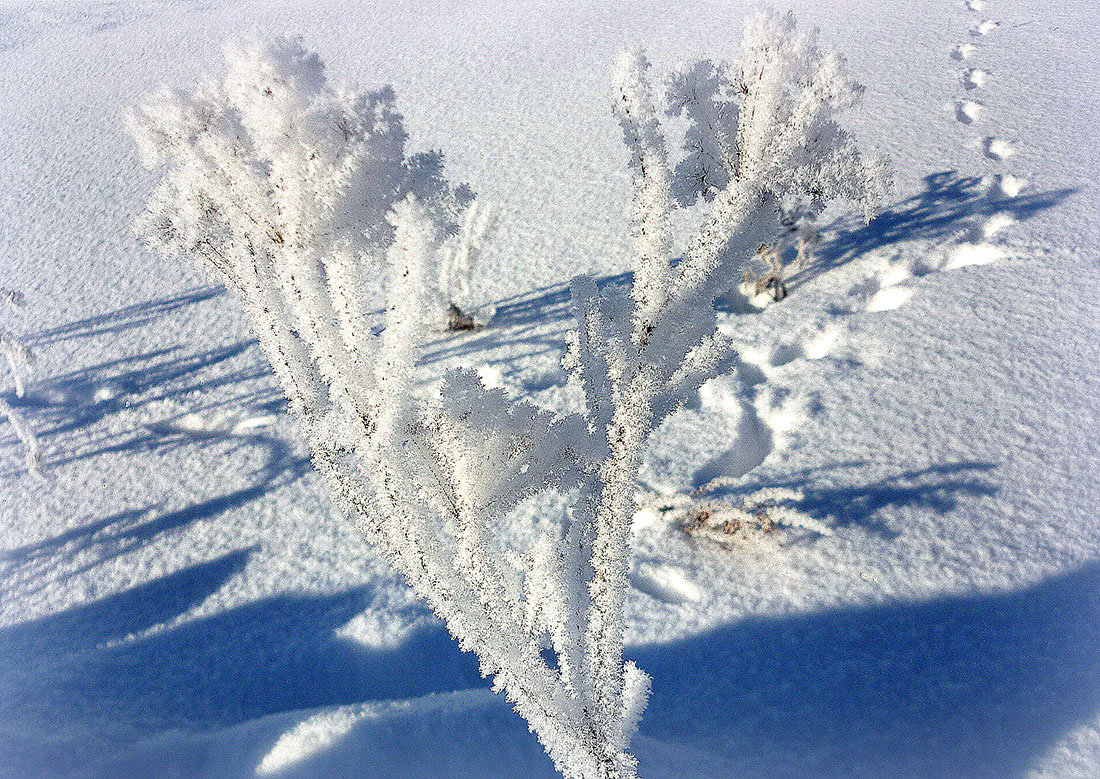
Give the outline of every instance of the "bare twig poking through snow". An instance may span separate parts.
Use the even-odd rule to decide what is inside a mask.
[[[12,377],[17,397],[23,397],[25,390],[25,378],[33,359],[33,355],[21,340],[8,330],[0,328],[0,352],[4,357],[8,367],[8,371]],[[0,414],[8,420],[24,448],[26,469],[32,474],[39,475],[41,455],[38,441],[26,419],[6,401],[0,398]],[[22,308],[24,304],[23,295],[15,290],[0,289],[0,302],[11,308]]]
[[[474,201],[466,209],[457,233],[442,246],[438,288],[443,298],[440,303],[446,306],[448,313],[448,329],[453,330],[465,330],[474,329],[484,324],[485,319],[491,318],[493,311],[479,312],[480,316],[475,316],[471,293],[470,284],[476,264],[493,227],[494,215],[491,209]]]
[[[821,535],[832,535],[830,527],[795,507],[804,499],[799,491],[780,488],[765,488],[735,498],[716,497],[712,494],[727,485],[723,479],[717,479],[695,490],[690,496],[647,494],[639,496],[639,509],[666,516],[679,524],[687,534],[727,546],[750,541],[760,536],[771,534],[781,529],[797,528]]]
[[[736,359],[716,332],[713,302],[727,279],[726,247],[758,246],[761,233],[774,235],[781,204],[863,192],[846,180],[854,150],[835,144],[839,129],[823,124],[816,104],[837,90],[837,61],[772,72],[773,64],[759,52],[793,47],[793,27],[768,15],[748,25],[750,66],[767,88],[749,88],[758,107],[744,123],[738,167],[713,199],[711,218],[678,268],[671,267],[670,179],[665,143],[640,52],[620,55],[614,73],[615,104],[636,169],[634,290],[598,289],[591,277],[574,278],[570,289],[575,323],[564,364],[586,400],[583,411],[557,417],[485,386],[474,372],[455,370],[429,397],[418,397],[414,380],[418,348],[426,340],[441,250],[447,275],[465,273],[480,246],[488,221],[467,207],[467,196],[445,184],[438,162],[404,155],[404,138],[389,90],[361,95],[329,87],[318,59],[286,39],[230,50],[228,76],[191,94],[165,93],[135,113],[129,122],[147,163],[167,171],[142,226],[168,252],[193,254],[238,294],[309,443],[314,461],[343,509],[431,606],[530,725],[563,775],[580,779],[633,778],[636,762],[628,748],[648,695],[649,678],[623,657],[623,615],[630,563],[629,535],[641,452],[653,428],[711,375],[720,359]],[[523,555],[502,555],[493,531],[520,500],[549,489],[577,495],[564,532],[545,535]],[[364,274],[370,267],[385,268],[389,305],[381,332],[370,329],[362,309]],[[816,97],[773,117],[792,84],[806,84]]]

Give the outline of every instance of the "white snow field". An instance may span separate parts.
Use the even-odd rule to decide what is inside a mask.
[[[121,116],[158,84],[186,87],[221,68],[222,43],[244,33],[297,34],[323,57],[333,81],[394,86],[413,150],[443,148],[451,180],[469,182],[500,218],[473,285],[478,300],[497,307],[489,328],[434,340],[423,352],[425,380],[459,364],[551,410],[577,403],[558,364],[567,327],[567,280],[580,272],[620,281],[630,252],[628,155],[609,105],[608,66],[622,45],[644,43],[657,71],[699,57],[734,58],[748,2],[332,2],[3,0],[0,4],[0,285],[24,292],[27,308],[0,316],[38,356],[23,398],[4,384],[2,398],[25,417],[41,441],[43,478],[28,475],[13,427],[0,422],[0,776],[199,777],[555,777],[540,744],[441,626],[326,501],[236,302],[186,263],[163,260],[140,245],[130,229],[156,180],[140,166]],[[884,212],[869,225],[843,210],[830,214],[814,261],[789,282],[790,297],[755,314],[724,312],[721,321],[751,365],[747,395],[735,377],[717,377],[658,432],[642,468],[626,654],[653,677],[652,696],[633,744],[641,777],[1100,777],[1100,113],[1100,6],[1091,0],[796,1],[781,4],[845,55],[867,93],[846,123],[864,145],[893,157],[896,187]],[[684,512],[666,509],[718,477],[728,497],[771,486],[801,491],[800,507],[830,532],[784,530],[724,544],[684,532]],[[564,509],[549,500],[527,503],[504,531],[517,547]]]

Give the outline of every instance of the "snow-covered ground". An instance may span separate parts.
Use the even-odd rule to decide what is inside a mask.
[[[568,277],[581,272],[614,278],[627,267],[629,178],[621,136],[608,107],[608,63],[622,44],[642,41],[659,71],[689,57],[733,58],[747,4],[726,2],[337,2],[2,1],[0,9],[0,285],[23,291],[29,307],[3,323],[23,333],[39,359],[24,399],[4,393],[42,439],[44,479],[27,476],[11,426],[0,425],[0,776],[555,776],[538,743],[441,627],[326,502],[235,302],[190,267],[160,259],[139,246],[129,227],[155,181],[140,168],[120,117],[159,83],[187,86],[220,66],[222,41],[241,32],[298,33],[325,59],[332,80],[394,85],[413,149],[444,148],[450,173],[496,206],[501,221],[474,286],[498,311],[490,329],[434,341],[424,352],[425,377],[459,364],[550,409],[573,403],[560,368]],[[784,5],[845,54],[868,93],[849,124],[863,143],[893,156],[897,185],[889,207],[871,226],[837,212],[811,266],[793,279],[789,298],[757,315],[725,314],[723,324],[752,364],[751,397],[720,376],[657,434],[643,470],[627,653],[653,677],[653,695],[634,743],[642,776],[1100,776],[1100,277],[1100,7],[1089,0],[947,0],[919,3],[799,0]],[[664,504],[718,477],[737,477],[733,492],[774,485],[802,490],[801,509],[829,525],[832,534],[775,534],[725,546],[689,536]],[[561,506],[531,505],[505,530],[518,544]]]

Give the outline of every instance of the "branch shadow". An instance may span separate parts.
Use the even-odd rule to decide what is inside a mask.
[[[636,745],[642,775],[809,777],[825,776],[1022,777],[1045,749],[1100,709],[1100,565],[1095,562],[1007,593],[941,597],[921,602],[849,607],[793,616],[749,618],[682,641],[629,648],[628,655],[653,676],[653,692]],[[0,630],[0,714],[22,727],[0,731],[5,767],[24,776],[48,766],[54,775],[88,770],[94,751],[102,748],[95,739],[42,740],[41,733],[83,734],[125,722],[125,733],[99,733],[116,748],[167,732],[224,727],[282,712],[485,687],[472,656],[461,653],[442,628],[423,629],[398,648],[377,650],[344,640],[333,632],[370,605],[371,595],[364,587],[330,595],[280,595],[158,630],[147,630],[178,617],[220,588],[245,565],[251,550],[239,550],[96,602]],[[705,755],[705,769],[689,757]]]
[[[177,295],[146,301],[121,308],[113,312],[89,317],[56,327],[45,329],[30,335],[27,339],[28,345],[35,347],[77,338],[106,334],[114,334],[145,325],[166,314],[171,313],[183,307],[211,299],[225,293],[221,285],[207,285],[189,290]]]
[[[923,190],[893,204],[867,224],[852,214],[839,217],[823,228],[824,241],[816,248],[813,263],[790,277],[786,285],[792,290],[863,254],[907,241],[937,241],[952,238],[967,239],[995,214],[1009,214],[1017,223],[1055,206],[1078,190],[1069,188],[1022,194],[1015,197],[990,193],[987,183],[977,176],[964,176],[955,171],[942,171],[925,176]],[[569,313],[569,284],[564,282],[496,301],[494,317],[489,327],[464,336],[448,335],[426,344],[421,361],[426,364],[476,353],[526,347],[525,356],[562,349],[562,337],[571,324]],[[631,284],[632,274],[624,273],[599,278],[597,286]],[[735,314],[759,313],[757,309],[740,307],[720,299],[717,304],[719,311]],[[488,364],[507,362],[509,358],[487,360]],[[730,279],[731,288],[740,280]]]
[[[249,355],[255,341],[245,340],[224,347],[187,354],[179,354],[179,347],[168,347],[103,362],[58,376],[32,382],[23,398],[9,392],[2,395],[10,405],[23,411],[32,422],[37,438],[46,445],[41,466],[45,470],[112,452],[135,451],[147,452],[179,446],[183,440],[154,425],[136,428],[133,434],[115,431],[101,432],[94,429],[96,424],[123,411],[133,411],[157,402],[266,378],[270,373],[255,355]],[[273,413],[283,407],[281,395],[273,385],[262,389],[248,391],[227,399],[195,405],[192,414],[232,404],[247,404],[251,413]],[[194,430],[189,442],[210,438]],[[239,366],[227,370],[223,367],[235,363]]]
[[[888,207],[867,224],[852,215],[837,218],[823,229],[824,241],[815,249],[815,261],[789,279],[788,287],[793,289],[863,254],[906,241],[920,240],[935,241],[951,238],[969,238],[967,234],[979,229],[984,221],[996,214],[1007,214],[1018,222],[1027,220],[1042,211],[1056,206],[1078,190],[1067,188],[1024,194],[1012,197],[1002,194],[991,194],[986,183],[979,176],[964,176],[955,171],[942,171],[925,176],[923,190]]]
[[[560,351],[564,348],[565,334],[573,326],[569,307],[570,299],[569,282],[544,287],[498,300],[491,304],[495,311],[489,326],[466,335],[449,334],[428,342],[423,346],[420,363],[426,365],[479,353],[493,355],[479,362],[490,365],[507,363],[519,358]],[[632,273],[621,273],[601,277],[595,280],[597,288],[631,284]]]
[[[704,775],[788,777],[849,776],[966,777],[1019,777],[1064,734],[1100,711],[1100,561],[1010,592],[935,598],[927,601],[844,608],[806,615],[752,618],[682,641],[633,649],[627,653],[653,676],[653,695],[640,729],[644,737],[709,751],[716,762]],[[644,774],[647,748],[656,759],[655,744],[639,739]]]
[[[860,467],[862,463],[844,463],[797,471],[787,478],[771,480],[764,486],[786,488],[801,492],[803,498],[795,504],[798,509],[836,528],[858,527],[867,532],[885,539],[892,539],[901,535],[878,514],[885,508],[910,507],[931,510],[943,515],[953,511],[963,498],[994,496],[1000,489],[983,477],[997,467],[993,463],[965,461],[909,470],[869,482],[857,484],[821,484],[820,477],[825,473]]]
[[[162,511],[160,504],[151,504],[142,508],[124,511],[91,521],[45,540],[10,549],[0,554],[0,574],[10,575],[18,571],[39,570],[38,584],[22,586],[21,593],[30,595],[87,572],[111,560],[132,552],[166,534],[181,530],[194,523],[213,518],[258,499],[270,492],[297,481],[310,471],[309,457],[294,456],[288,446],[278,439],[270,438],[273,453],[252,484],[175,510]],[[48,577],[41,575],[46,569],[58,569],[63,559],[76,559],[89,552],[93,554],[90,561]]]
[[[854,476],[844,476],[846,470],[855,474],[867,464],[859,461],[848,461],[794,471],[784,477],[763,479],[753,477],[751,471],[733,469],[732,474],[747,474],[747,482],[707,491],[717,498],[736,498],[764,488],[781,488],[800,492],[803,498],[791,504],[796,508],[836,529],[857,527],[866,532],[887,540],[900,536],[879,513],[886,508],[914,507],[946,514],[954,510],[963,498],[994,496],[1000,489],[985,477],[997,467],[991,462],[963,461],[907,470],[867,482],[854,482]],[[747,450],[741,445],[701,465],[693,478],[693,486],[699,488],[717,478],[731,474],[731,456],[743,456]],[[749,461],[759,464],[762,457]]]

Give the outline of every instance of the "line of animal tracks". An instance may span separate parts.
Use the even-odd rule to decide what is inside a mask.
[[[774,317],[739,347],[741,369],[714,380],[702,389],[700,407],[679,423],[686,443],[703,441],[709,437],[726,435],[730,449],[714,459],[691,480],[704,491],[709,478],[734,483],[794,442],[801,423],[815,406],[801,389],[809,363],[827,357],[873,363],[879,359],[868,317],[882,316],[907,304],[920,290],[921,280],[936,273],[1002,261],[1008,253],[998,234],[1013,223],[1027,181],[1010,171],[1015,143],[998,135],[984,99],[996,77],[987,64],[987,51],[1005,31],[1000,21],[987,14],[987,0],[959,0],[963,39],[946,54],[957,76],[957,93],[951,96],[956,128],[972,135],[968,143],[976,156],[969,172],[936,173],[925,178],[929,193],[904,193],[867,228],[838,228],[867,237],[851,253],[829,246],[830,241],[845,246],[844,237],[826,236],[820,272],[798,273],[790,278],[794,296],[788,301],[765,305],[795,306],[798,288],[811,295],[810,282],[823,273],[835,281],[817,290],[834,301],[808,309],[809,318]],[[676,486],[674,478],[667,484],[650,484],[641,504],[653,506],[668,504],[668,495]],[[645,570],[646,583],[640,588],[652,595],[668,592],[666,571]],[[744,320],[723,323],[722,330],[739,342],[744,335]],[[942,231],[924,229],[927,224],[943,225]],[[930,206],[935,212],[921,215]]]
[[[955,120],[977,131],[977,145],[985,159],[992,160],[999,170],[983,182],[991,202],[1002,204],[1003,208],[995,208],[979,223],[972,226],[965,237],[947,258],[946,269],[995,261],[1003,256],[1004,250],[990,242],[994,236],[1014,221],[1010,213],[1010,201],[1018,197],[1028,182],[1010,172],[1008,161],[1016,152],[1013,142],[999,136],[988,126],[987,105],[982,99],[986,89],[994,79],[994,74],[984,66],[983,55],[1002,32],[1000,21],[987,15],[987,0],[965,0],[969,23],[968,40],[955,46],[950,56],[963,67],[957,72],[962,92],[955,101]]]

